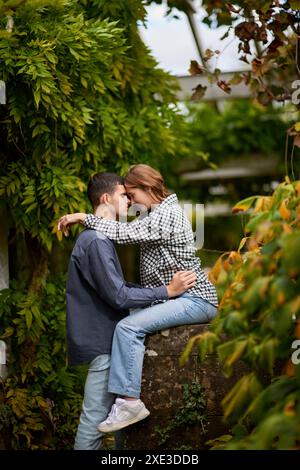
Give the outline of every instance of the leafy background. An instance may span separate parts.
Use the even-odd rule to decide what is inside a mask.
[[[235,102],[220,115],[212,104],[190,106],[185,118],[176,107],[176,80],[159,68],[138,35],[137,22],[145,19],[144,2],[133,0],[122,2],[102,0],[1,0],[0,5],[0,79],[7,83],[7,106],[0,106],[0,212],[9,234],[10,288],[0,292],[0,336],[9,344],[9,375],[0,394],[0,425],[6,448],[25,449],[61,449],[72,448],[81,405],[85,368],[70,369],[66,360],[65,333],[65,271],[71,244],[56,231],[56,220],[63,213],[88,209],[85,197],[86,184],[91,173],[105,169],[124,173],[131,163],[146,162],[158,167],[166,175],[169,187],[185,198],[198,198],[206,193],[205,188],[188,186],[180,178],[181,171],[209,167],[248,152],[285,153],[297,163],[300,124],[282,116],[272,103],[291,100],[291,89],[285,85],[293,81],[298,72],[295,56],[297,44],[295,32],[299,24],[298,1],[267,1],[238,1],[233,5],[215,0],[202,3],[207,9],[206,24],[227,24],[241,41],[238,52],[251,66],[250,72],[233,80],[248,83],[256,102]],[[260,185],[235,187],[227,199],[232,203],[247,195],[252,197],[235,206],[235,212],[244,214],[242,219],[228,220],[221,230],[212,222],[215,247],[229,250],[216,263],[211,274],[222,300],[219,314],[210,332],[199,340],[201,357],[217,348],[227,376],[237,360],[244,360],[251,369],[223,400],[224,415],[232,429],[231,433],[212,445],[233,448],[299,448],[299,367],[290,362],[292,340],[299,337],[299,184],[291,178],[280,185],[273,194],[269,188],[259,199]],[[264,42],[266,31],[275,38],[253,57],[248,54],[249,41]],[[217,69],[210,77],[228,94],[234,83],[221,83]],[[205,64],[191,65],[191,73],[197,75],[205,72]],[[168,1],[170,7],[187,8],[188,1]],[[229,339],[222,343],[221,332],[225,332]],[[197,89],[197,96],[200,100],[204,90]],[[207,51],[206,61],[216,52]],[[236,14],[240,20],[240,27],[236,26]],[[11,32],[5,28],[13,23]],[[293,34],[283,34],[288,28]],[[243,239],[238,250],[240,235]]]

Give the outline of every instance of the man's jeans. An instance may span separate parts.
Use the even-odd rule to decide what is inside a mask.
[[[101,446],[103,434],[96,429],[99,423],[105,420],[115,400],[115,395],[108,392],[108,377],[110,365],[110,355],[104,354],[96,357],[90,364],[85,384],[84,398],[80,420],[75,440],[74,450],[96,450]]]
[[[139,398],[141,389],[141,383],[144,353],[145,352],[144,341],[146,335],[152,333],[172,327],[191,324],[210,322],[216,316],[217,308],[205,300],[189,294],[183,294],[180,297],[142,309],[137,309],[130,315],[123,319],[117,324],[114,335],[113,342],[111,360],[111,366],[109,377],[108,390],[112,393],[132,397]]]

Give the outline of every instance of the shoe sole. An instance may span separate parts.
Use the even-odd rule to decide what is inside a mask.
[[[97,429],[101,432],[105,432],[105,433],[109,432],[113,432],[117,431],[126,427],[142,420],[149,416],[150,414],[149,410],[145,409],[144,409],[137,415],[129,420],[124,421],[113,425],[102,425],[100,424]]]

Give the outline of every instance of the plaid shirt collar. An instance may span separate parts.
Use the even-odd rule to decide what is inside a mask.
[[[160,203],[160,207],[173,205],[178,203],[178,199],[176,195],[177,194],[172,194],[170,195]]]

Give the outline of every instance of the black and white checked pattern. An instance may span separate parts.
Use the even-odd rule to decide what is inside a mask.
[[[169,284],[176,271],[191,270],[197,274],[197,284],[187,291],[206,300],[218,307],[218,300],[215,288],[201,268],[201,263],[195,252],[194,239],[191,225],[179,204],[176,194],[172,194],[155,207],[146,217],[139,217],[132,222],[126,223],[97,217],[92,214],[87,215],[84,224],[86,228],[94,229],[103,233],[109,238],[120,244],[139,244],[141,248],[140,263],[140,269],[141,283],[143,287],[156,287]]]

